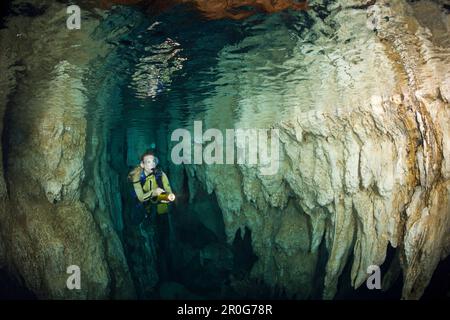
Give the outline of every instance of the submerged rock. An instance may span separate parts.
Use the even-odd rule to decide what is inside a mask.
[[[396,248],[396,260],[387,274],[395,278],[399,264],[403,275],[403,299],[419,299],[439,262],[450,254],[450,124],[449,15],[443,12],[439,1],[311,1],[312,10],[301,17],[312,24],[307,27],[278,14],[246,26],[248,37],[223,47],[217,57],[215,90],[201,102],[211,107],[201,114],[205,128],[269,128],[279,130],[281,164],[276,175],[262,175],[256,166],[243,164],[221,165],[186,165],[184,170],[171,164],[175,187],[188,189],[181,197],[186,205],[205,189],[219,206],[224,220],[219,222],[214,206],[199,201],[190,208],[202,227],[197,248],[181,243],[179,259],[185,269],[183,284],[168,282],[159,287],[160,297],[199,297],[185,288],[216,289],[229,285],[242,297],[256,297],[259,290],[273,290],[272,296],[308,298],[319,296],[331,300],[336,294],[346,265],[350,262],[350,284],[356,289],[365,283],[369,266],[385,264],[387,247]],[[132,160],[126,159],[128,136],[117,137],[112,122],[122,120],[122,110],[129,108],[119,91],[128,84],[119,75],[129,67],[119,44],[131,30],[142,28],[145,17],[132,10],[96,11],[83,19],[83,32],[65,30],[66,6],[49,0],[36,15],[11,17],[0,31],[0,93],[0,112],[4,119],[0,171],[0,267],[16,277],[38,298],[89,299],[155,297],[159,279],[150,234],[131,221],[129,186],[121,177]],[[227,243],[232,244],[237,231],[251,230],[251,253],[258,257],[243,267],[245,276],[231,275],[233,256],[229,248],[222,243],[224,225]],[[81,270],[81,291],[67,290],[67,266],[78,265]],[[198,92],[188,90],[184,98],[188,104],[199,102]],[[176,118],[167,120],[169,129],[181,126]],[[42,42],[42,29],[53,36]],[[185,112],[194,115],[184,121],[197,120],[198,112]],[[204,245],[206,237],[218,242]]]
[[[274,77],[272,84],[296,94],[291,100],[285,99],[284,93],[256,93],[254,86],[260,74],[251,70],[239,73],[240,87],[233,89],[246,99],[237,120],[225,113],[234,111],[233,102],[226,97],[227,86],[210,99],[204,127],[222,128],[278,128],[282,145],[280,170],[274,176],[261,176],[255,166],[237,165],[224,171],[221,165],[191,165],[189,179],[199,179],[210,192],[214,191],[223,213],[228,242],[232,241],[236,231],[246,226],[252,231],[252,244],[258,259],[251,274],[271,285],[285,287],[288,295],[310,297],[321,270],[317,269],[320,250],[326,250],[326,259],[323,298],[332,298],[336,294],[338,281],[348,260],[353,261],[351,268],[351,282],[356,289],[366,281],[368,266],[384,264],[388,244],[399,250],[404,282],[402,298],[417,299],[422,295],[438,262],[449,254],[450,207],[449,152],[448,142],[450,133],[448,37],[448,17],[437,4],[427,1],[412,4],[382,1],[364,6],[358,1],[338,1],[327,6],[332,14],[325,20],[317,19],[304,36],[316,39],[292,48],[292,41],[281,34],[272,45],[291,49],[295,55],[280,62],[278,68],[298,68],[290,77],[305,79],[302,86],[291,87],[282,77]],[[224,78],[222,83],[250,63],[263,65],[265,57],[257,51],[249,50],[241,54],[239,61],[228,59],[231,52],[249,46],[258,40],[248,37],[236,47],[222,50],[219,60],[219,69]],[[281,111],[274,113],[272,103],[278,98]],[[421,11],[426,2],[427,11]]]
[[[3,101],[1,109],[4,118],[3,139],[3,171],[6,189],[3,193],[4,198],[0,211],[1,265],[5,265],[9,273],[23,280],[24,285],[39,298],[97,299],[131,297],[135,294],[121,243],[116,232],[112,227],[110,217],[94,210],[96,201],[92,199],[87,207],[80,199],[82,184],[86,171],[85,164],[87,133],[86,109],[87,99],[83,76],[88,69],[88,65],[104,48],[95,44],[89,33],[70,34],[63,28],[67,14],[64,5],[48,1],[45,11],[36,17],[16,16],[7,23],[8,28],[0,30],[0,40],[2,49],[2,76],[1,89]],[[66,284],[68,277],[67,268],[72,265],[79,266],[81,273],[81,290],[69,290]],[[94,29],[99,23],[88,19],[82,24],[86,31]],[[86,51],[80,56],[71,50],[80,43],[84,44]],[[41,42],[42,30],[54,37],[47,39],[54,45]],[[50,16],[56,23],[47,24]],[[19,69],[13,67],[19,64],[24,67]]]

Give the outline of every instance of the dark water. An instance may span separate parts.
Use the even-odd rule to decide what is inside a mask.
[[[36,296],[32,292],[22,285],[20,281],[10,274],[4,269],[0,269],[0,300],[15,300],[20,299],[31,300],[35,300]]]
[[[196,13],[179,6],[170,12],[150,18],[134,8],[116,7],[102,22],[93,35],[97,39],[106,39],[115,49],[103,60],[95,62],[86,81],[91,102],[88,116],[95,125],[89,130],[106,130],[112,167],[121,177],[122,208],[124,217],[123,239],[135,282],[140,298],[163,298],[176,293],[180,284],[190,292],[180,296],[186,298],[285,298],[281,289],[275,293],[263,283],[256,283],[250,292],[239,292],[230,285],[230,281],[239,281],[251,287],[250,270],[257,259],[251,245],[251,230],[247,229],[243,234],[237,232],[232,245],[226,243],[222,214],[214,194],[208,195],[200,185],[194,199],[188,202],[189,189],[184,183],[175,190],[178,200],[171,210],[171,253],[163,253],[163,257],[157,260],[159,275],[156,294],[146,291],[140,283],[151,283],[152,279],[146,266],[150,258],[146,249],[137,244],[140,240],[131,235],[142,214],[136,207],[133,199],[128,197],[130,186],[125,177],[144,149],[155,145],[163,169],[172,180],[178,180],[168,160],[168,140],[172,129],[191,125],[193,120],[201,120],[208,111],[219,118],[231,110],[220,110],[221,104],[214,100],[215,96],[230,97],[233,102],[222,108],[232,108],[233,121],[238,119],[247,96],[258,95],[261,103],[269,104],[281,94],[287,100],[296,98],[292,92],[287,93],[284,84],[288,77],[291,83],[302,82],[302,78],[292,74],[290,69],[283,65],[287,59],[292,59],[300,37],[312,22],[305,13],[282,13],[270,16],[258,15],[244,21],[221,20],[217,21],[205,20]],[[215,226],[215,233],[206,227],[203,218]],[[274,117],[259,120],[266,123],[276,121]],[[243,94],[235,90],[243,85],[247,88]],[[151,228],[144,227],[143,234],[152,234]],[[151,242],[152,238],[142,237]],[[281,30],[277,34],[275,26]]]

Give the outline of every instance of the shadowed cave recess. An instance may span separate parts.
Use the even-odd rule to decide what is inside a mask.
[[[174,1],[173,5],[157,9],[156,1],[81,1],[81,30],[67,30],[67,2],[18,0],[2,3],[0,70],[0,112],[3,117],[0,186],[0,299],[417,299],[450,298],[450,249],[450,69],[449,5],[444,1],[406,1],[324,0],[308,1],[308,9],[256,9],[243,0],[244,7],[215,12],[197,6],[195,1]],[[193,133],[194,121],[201,121],[204,129],[278,129],[280,162],[276,175],[262,175],[257,166],[244,164],[174,164],[170,153],[178,141],[171,141],[171,132],[182,127]],[[160,255],[156,254],[154,229],[144,222],[127,175],[138,164],[141,153],[153,147],[177,197],[169,209],[169,248]],[[78,265],[82,275],[81,290],[67,290],[67,266]],[[379,265],[382,277],[381,290],[369,290],[366,285],[369,266]],[[257,10],[251,14],[229,16],[237,10]]]

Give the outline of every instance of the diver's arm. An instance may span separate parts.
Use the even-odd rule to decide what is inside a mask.
[[[169,181],[167,176],[163,171],[162,179],[164,190],[168,193],[172,193],[172,189],[171,189]]]
[[[133,184],[135,192],[139,201],[142,202],[149,200],[153,195],[153,191],[152,190],[146,193],[144,193],[144,192],[141,185],[139,181],[138,182],[134,182]]]

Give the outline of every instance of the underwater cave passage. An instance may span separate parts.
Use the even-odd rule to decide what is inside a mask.
[[[402,221],[417,212],[373,219],[365,215],[389,213],[397,202],[407,205],[424,202],[422,198],[410,199],[428,175],[418,171],[406,176],[408,170],[423,170],[415,161],[429,160],[423,153],[424,138],[416,145],[418,137],[436,138],[441,133],[424,134],[434,123],[412,105],[405,109],[406,94],[389,91],[401,86],[394,82],[405,77],[391,66],[396,63],[380,43],[391,41],[383,23],[391,23],[395,17],[367,22],[367,11],[375,2],[343,8],[338,0],[310,1],[281,0],[203,1],[88,0],[79,2],[83,12],[82,29],[61,32],[59,25],[40,30],[43,20],[66,24],[66,1],[47,2],[7,1],[0,6],[6,9],[0,20],[0,42],[11,41],[10,50],[18,55],[17,59],[2,51],[2,58],[9,63],[3,122],[0,190],[8,203],[0,214],[0,299],[74,298],[79,299],[322,299],[325,293],[337,299],[400,299],[405,282],[401,265],[405,239],[399,239],[397,249],[388,245],[384,263],[380,267],[384,290],[369,290],[364,283],[357,289],[351,287],[356,237],[364,235],[357,248],[380,253],[371,238],[394,236],[404,225],[382,225]],[[252,164],[236,163],[237,154],[247,156],[238,145],[230,163],[177,163],[174,158],[192,159],[191,153],[173,156],[174,132],[180,128],[191,132],[196,123],[221,134],[230,129],[271,129],[270,142],[281,140],[281,151],[270,148],[270,155],[282,155],[275,176],[260,174]],[[449,297],[449,257],[440,262],[422,298]],[[66,291],[66,264],[79,264],[88,271],[82,291]],[[444,179],[442,156],[436,151],[436,165],[427,169],[437,177],[421,197],[429,197],[436,190],[438,203],[445,192]],[[191,152],[199,154],[215,145],[229,146],[210,131],[210,140],[190,140]],[[426,212],[437,226],[436,210],[416,206],[424,218]],[[442,107],[445,93],[437,87],[436,108]],[[252,147],[270,141],[259,134]],[[436,139],[427,145],[445,151]],[[417,150],[414,161],[404,158]],[[405,5],[417,6],[419,1],[405,1]],[[422,251],[418,250],[417,259],[423,259]],[[427,42],[406,40],[406,44]],[[434,95],[426,92],[424,100]],[[400,188],[394,197],[389,193]]]

